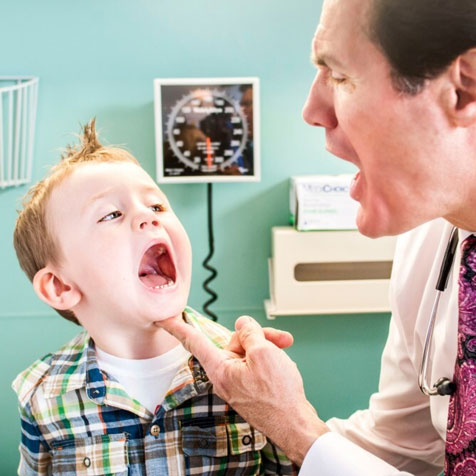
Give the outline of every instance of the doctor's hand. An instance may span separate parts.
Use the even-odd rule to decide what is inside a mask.
[[[282,349],[287,348],[293,345],[293,336],[288,332],[277,329],[265,327],[266,328],[262,328],[264,335],[266,339],[274,344],[278,347]],[[233,333],[229,343],[226,349],[235,353],[244,355],[245,351],[240,342],[239,333]]]
[[[302,378],[295,364],[278,345],[287,342],[290,338],[280,331],[266,331],[253,319],[247,316],[240,317],[235,324],[236,331],[227,350],[218,349],[206,336],[183,321],[180,317],[157,322],[157,326],[162,327],[178,339],[200,362],[214,386],[214,391],[227,402],[248,422],[267,436],[297,464],[301,465],[305,455],[315,440],[330,429],[319,419],[314,409],[305,396]],[[278,346],[272,342],[274,337]]]

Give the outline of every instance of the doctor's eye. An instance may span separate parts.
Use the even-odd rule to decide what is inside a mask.
[[[346,82],[347,78],[343,76],[341,76],[331,71],[330,70],[327,76],[327,80],[329,84],[333,84],[335,85],[342,84]]]
[[[122,216],[122,212],[116,210],[106,215],[99,220],[98,219],[98,223],[100,222],[111,221]]]
[[[166,210],[166,209],[163,205],[159,204],[155,204],[150,206],[151,210],[155,212],[161,212]]]

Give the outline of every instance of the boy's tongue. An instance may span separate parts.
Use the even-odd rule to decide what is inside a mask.
[[[142,277],[141,276],[141,281],[147,286],[153,288],[159,286],[166,285],[169,281],[169,279],[161,275],[155,274],[148,274]]]

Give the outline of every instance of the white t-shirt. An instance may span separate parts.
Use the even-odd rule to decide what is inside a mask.
[[[171,350],[159,356],[152,358],[135,360],[116,357],[103,351],[96,346],[96,352],[99,368],[119,381],[129,395],[135,399],[152,413],[154,413],[157,406],[163,401],[164,397],[169,389],[173,379],[178,371],[189,358],[191,354],[181,345],[178,345]]]
[[[379,476],[411,474],[422,476],[435,476],[442,470],[444,463],[444,453],[449,397],[436,396],[428,397],[422,394],[417,383],[426,333],[432,308],[436,295],[436,283],[452,226],[442,218],[421,226],[399,237],[395,254],[391,282],[390,299],[392,314],[388,339],[383,353],[379,389],[370,399],[369,409],[357,412],[345,420],[333,418],[327,423],[332,432],[317,439],[307,455],[300,472],[301,476],[315,475],[318,467],[320,476]],[[460,248],[461,242],[471,233],[459,230],[459,243],[446,290],[441,297],[436,318],[429,364],[428,380],[432,385],[441,377],[453,378],[457,347],[458,303],[458,277],[461,257]],[[408,472],[402,474],[395,467]]]

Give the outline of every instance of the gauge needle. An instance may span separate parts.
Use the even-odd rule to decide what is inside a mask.
[[[210,137],[206,137],[206,141],[207,159],[207,164],[209,168],[211,167],[212,163],[212,152],[211,141]]]

